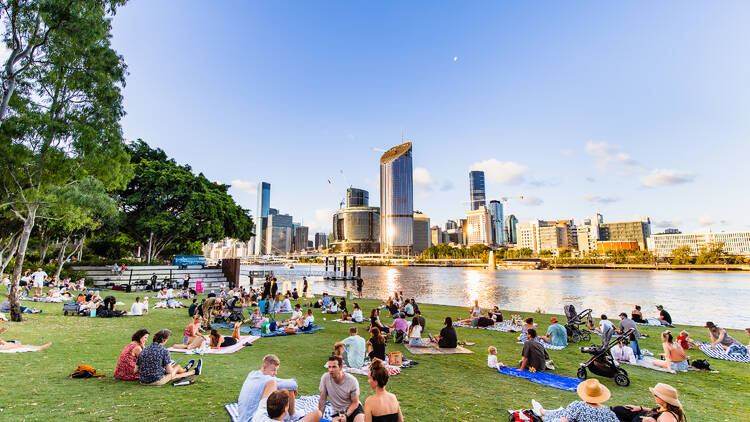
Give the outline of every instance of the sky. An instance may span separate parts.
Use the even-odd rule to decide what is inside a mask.
[[[506,198],[505,214],[514,214],[519,220],[581,218],[600,212],[608,222],[650,217],[655,232],[674,226],[685,232],[704,230],[750,230],[749,162],[750,152],[750,25],[746,25],[750,3],[739,1],[707,2],[551,2],[241,1],[132,0],[114,16],[113,46],[128,64],[123,130],[127,140],[141,138],[210,179],[232,185],[231,196],[255,215],[257,182],[271,183],[271,205],[311,228],[310,233],[331,231],[331,216],[350,186],[369,190],[371,205],[379,205],[379,158],[384,150],[401,143],[402,135],[413,143],[414,207],[430,216],[432,225],[463,217],[469,206],[468,171],[478,168],[486,172],[488,200]]]

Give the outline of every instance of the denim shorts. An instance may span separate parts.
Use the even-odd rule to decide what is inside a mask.
[[[409,341],[409,346],[423,346],[423,344],[421,338],[411,338]]]
[[[674,362],[670,362],[671,368],[672,370],[679,371],[687,371],[689,367],[686,359],[685,361]]]

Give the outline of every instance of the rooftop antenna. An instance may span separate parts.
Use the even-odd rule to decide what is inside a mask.
[[[404,143],[404,129],[402,126],[401,131],[401,142]]]

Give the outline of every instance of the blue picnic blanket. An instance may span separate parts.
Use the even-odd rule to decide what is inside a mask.
[[[277,331],[269,333],[262,334],[261,329],[253,327],[247,326],[241,326],[239,329],[240,333],[253,335],[263,337],[272,337],[290,335],[295,335],[293,334],[289,334],[283,331]],[[234,330],[234,324],[230,323],[212,323],[212,328],[221,328],[230,330]],[[298,329],[296,334],[309,334],[324,329],[324,327],[313,325],[312,330],[302,331]]]
[[[312,412],[318,408],[319,395],[309,395],[307,396],[301,396],[295,400],[295,412],[299,415],[305,415]],[[225,408],[229,414],[232,421],[235,422],[240,422],[238,402],[226,404]],[[321,422],[331,422],[333,410],[330,403],[327,403]]]
[[[561,376],[546,372],[533,372],[525,370],[522,371],[517,368],[507,367],[500,367],[498,370],[499,373],[516,377],[527,379],[532,382],[551,387],[568,391],[575,391],[578,385],[582,380],[575,378]]]

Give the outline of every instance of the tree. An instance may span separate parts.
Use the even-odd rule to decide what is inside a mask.
[[[45,29],[43,59],[25,62],[21,74],[14,68],[14,80],[10,82],[7,61],[3,78],[3,101],[7,103],[0,126],[0,181],[3,197],[0,208],[8,207],[22,225],[11,284],[10,304],[12,321],[22,321],[16,289],[21,273],[29,239],[38,217],[46,216],[51,206],[51,188],[69,185],[87,176],[98,178],[107,189],[122,187],[131,175],[128,159],[122,140],[119,120],[123,114],[121,88],[124,84],[126,68],[123,60],[110,46],[111,23],[106,15],[123,2],[118,0],[49,0],[35,2],[7,1],[0,4],[6,14],[6,42],[14,52],[21,43],[34,43],[37,36],[33,29],[25,39],[12,40],[20,26],[37,24]]]
[[[672,250],[670,262],[677,265],[692,264],[692,250],[689,246],[685,245],[676,248]]]
[[[531,257],[533,253],[533,250],[529,248],[525,247],[524,248],[520,248],[518,251],[518,256],[521,257]]]
[[[715,243],[709,243],[704,247],[700,249],[696,258],[696,264],[703,265],[710,264],[714,264],[718,262],[724,254],[724,242],[717,242]]]
[[[537,254],[541,257],[551,257],[553,253],[549,250],[542,250]]]
[[[122,211],[124,215],[121,230],[126,233],[147,251],[149,261],[158,256],[170,245],[199,241],[203,242],[230,237],[244,241],[249,240],[253,235],[253,223],[249,212],[237,205],[227,191],[230,186],[209,181],[203,174],[194,175],[189,166],[177,164],[173,159],[169,159],[161,149],[152,149],[141,139],[130,147],[136,175],[119,194]]]

